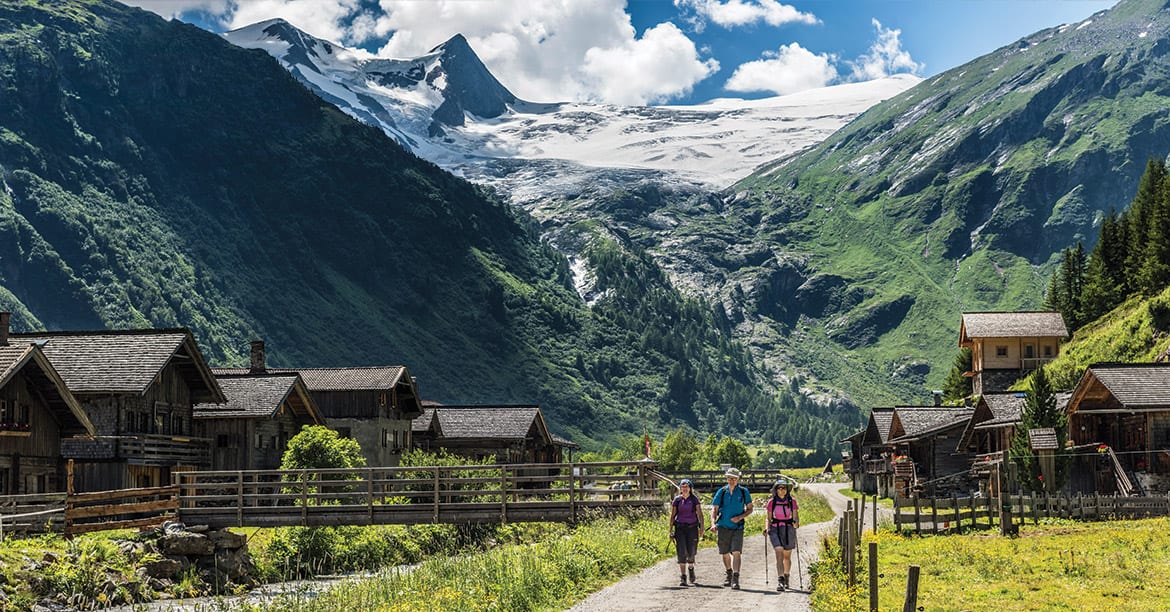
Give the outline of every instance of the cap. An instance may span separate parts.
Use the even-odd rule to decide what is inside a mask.
[[[679,481],[679,486],[686,485],[691,486],[692,484],[691,480],[685,478]]]
[[[728,469],[725,474],[726,477],[733,477],[737,479],[741,478],[741,471],[738,469],[733,467]]]

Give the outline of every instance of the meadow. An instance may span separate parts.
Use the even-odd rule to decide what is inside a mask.
[[[1055,519],[1021,527],[1019,538],[1001,537],[996,530],[941,536],[902,536],[889,531],[865,534],[861,550],[868,550],[868,542],[878,542],[879,610],[902,610],[909,565],[919,565],[918,609],[937,611],[1024,610],[1166,610],[1170,585],[1170,518],[1086,523]],[[834,545],[824,544],[819,562],[814,565],[813,609],[819,611],[851,611],[868,609],[868,560],[863,556],[858,564],[857,587],[849,589],[839,564],[840,550]]]

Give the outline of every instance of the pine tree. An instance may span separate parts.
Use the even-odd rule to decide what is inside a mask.
[[[948,401],[955,401],[964,399],[973,393],[973,384],[971,378],[962,375],[972,370],[972,352],[970,348],[965,347],[961,349],[953,362],[952,367],[943,385],[944,399]]]
[[[1123,213],[1121,219],[1112,208],[1108,215],[1103,219],[1097,242],[1089,256],[1081,296],[1081,307],[1080,320],[1084,322],[1095,320],[1121,303],[1125,297],[1124,291],[1125,283],[1123,279],[1126,248],[1125,238],[1126,220]]]
[[[1029,377],[1029,385],[1025,395],[1025,403],[1021,415],[1021,421],[1015,429],[1009,455],[1019,468],[1021,484],[1036,489],[1040,488],[1040,468],[1039,463],[1029,445],[1028,430],[1051,427],[1055,430],[1058,444],[1056,482],[1051,484],[1059,489],[1064,478],[1066,461],[1061,460],[1067,438],[1067,415],[1057,406],[1055,393],[1047,378],[1043,368],[1038,368]]]
[[[1161,196],[1151,203],[1147,221],[1146,238],[1143,248],[1143,263],[1137,281],[1138,289],[1145,295],[1150,296],[1158,293],[1170,283],[1170,195],[1168,187],[1169,178],[1164,177]]]
[[[1127,219],[1127,249],[1125,265],[1126,295],[1131,294],[1139,289],[1139,280],[1142,276],[1142,271],[1145,266],[1146,245],[1149,238],[1150,218],[1154,210],[1163,199],[1167,170],[1164,161],[1151,158],[1139,182],[1137,193],[1128,210]]]
[[[1060,268],[1053,274],[1045,300],[1045,308],[1060,312],[1068,325],[1072,328],[1078,328],[1081,322],[1080,318],[1082,295],[1086,265],[1086,257],[1082,242],[1078,241],[1075,249],[1067,248],[1063,251]]]

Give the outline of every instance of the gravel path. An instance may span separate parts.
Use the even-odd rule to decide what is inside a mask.
[[[644,612],[704,608],[738,611],[769,609],[800,611],[810,610],[808,564],[817,558],[821,532],[834,533],[835,520],[802,526],[798,530],[799,561],[795,553],[790,581],[793,588],[784,592],[777,592],[775,555],[759,533],[745,537],[743,561],[741,571],[741,591],[721,587],[725,574],[722,561],[714,546],[701,549],[696,558],[698,584],[693,587],[679,587],[678,582],[678,565],[674,559],[664,561],[593,594],[570,610],[574,612],[633,610]],[[839,483],[801,484],[801,490],[819,493],[828,499],[832,509],[839,515],[844,512],[849,499],[837,491],[849,485]]]

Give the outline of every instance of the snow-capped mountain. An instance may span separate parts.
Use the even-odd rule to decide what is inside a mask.
[[[489,72],[460,34],[420,57],[409,59],[382,59],[310,36],[279,19],[254,24],[223,35],[235,45],[266,50],[316,93],[358,119],[377,126],[418,155],[466,177],[494,183],[502,181],[522,200],[525,185],[538,176],[546,189],[552,168],[561,180],[573,180],[571,175],[596,176],[590,169],[628,170],[634,175],[666,173],[711,187],[725,187],[757,166],[817,144],[864,110],[917,84],[920,78],[904,75],[759,100],[723,99],[692,106],[627,106],[581,103],[534,103],[518,99]],[[518,168],[515,159],[536,162]]]

